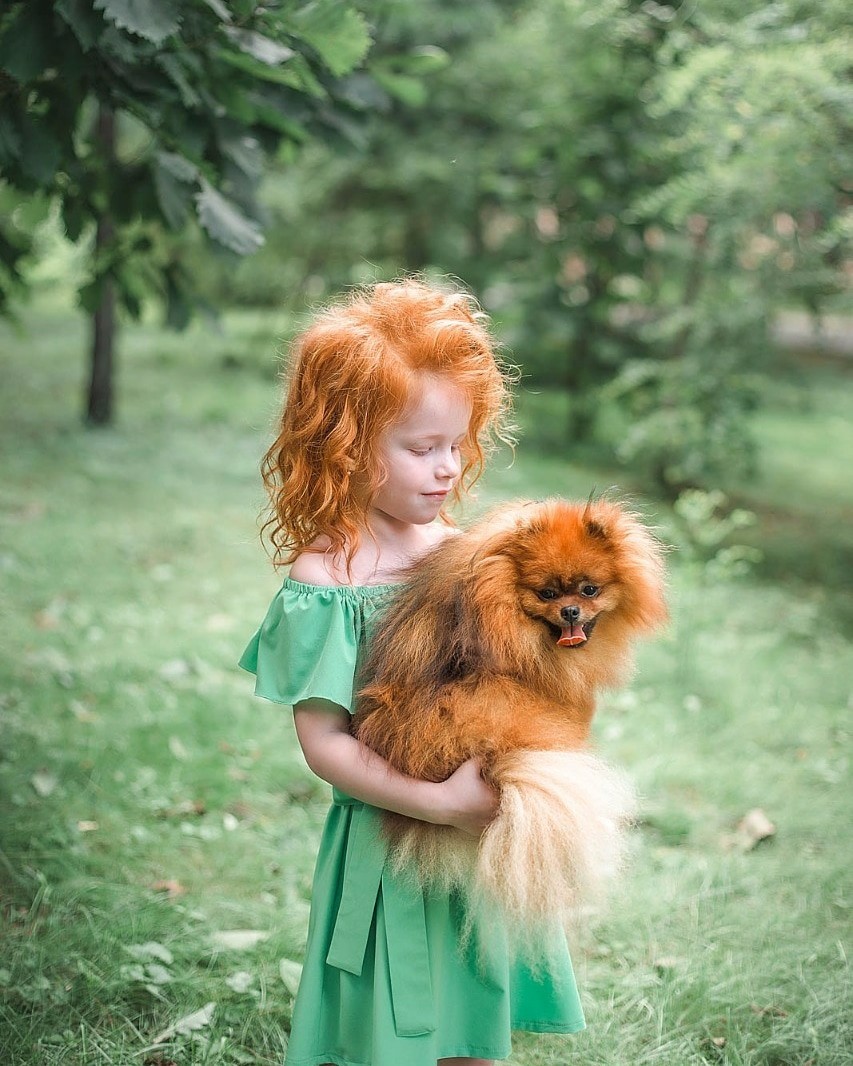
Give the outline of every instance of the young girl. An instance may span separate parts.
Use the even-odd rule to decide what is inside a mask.
[[[497,799],[472,759],[441,784],[406,778],[360,744],[348,731],[360,654],[402,570],[454,529],[444,506],[459,499],[482,470],[484,455],[496,436],[503,439],[509,392],[483,318],[466,295],[409,280],[376,285],[321,313],[296,342],[278,438],[264,457],[263,474],[271,500],[269,528],[277,565],[291,563],[290,571],[240,662],[257,676],[256,694],[293,706],[297,735],[310,768],[334,788],[317,861],[305,962],[294,1010],[286,1066],[426,1066],[487,1063],[510,1055],[510,1029],[565,1033],[582,1030],[584,1023],[567,948],[560,964],[537,976],[510,958],[499,922],[466,941],[459,898],[424,893],[387,863],[378,807],[479,835],[496,811]]]

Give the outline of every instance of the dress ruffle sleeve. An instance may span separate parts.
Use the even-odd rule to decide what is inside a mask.
[[[363,630],[372,611],[365,611],[364,590],[359,598],[349,588],[310,585],[287,578],[271,603],[259,628],[249,642],[239,661],[241,667],[256,675],[255,694],[272,701],[290,705],[313,697],[331,701],[351,712],[353,708],[354,682],[364,635]],[[370,587],[378,601],[386,586]]]

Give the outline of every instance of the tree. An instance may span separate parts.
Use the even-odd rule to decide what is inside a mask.
[[[91,275],[79,293],[81,306],[92,316],[93,336],[87,419],[92,424],[109,423],[113,412],[113,357],[116,303],[137,317],[148,294],[157,292],[166,302],[168,322],[179,327],[188,321],[194,297],[193,279],[185,266],[182,234],[195,225],[217,246],[236,256],[250,254],[263,243],[264,216],[256,194],[266,159],[315,138],[336,139],[350,135],[369,105],[369,80],[348,77],[366,54],[371,40],[364,16],[342,0],[231,0],[13,0],[0,19],[0,167],[5,183],[0,194],[0,308],[8,309],[10,295],[25,284],[21,264],[31,244],[32,226],[51,201],[58,201],[68,238],[92,240]]]

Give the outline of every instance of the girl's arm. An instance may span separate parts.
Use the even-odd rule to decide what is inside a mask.
[[[423,821],[451,825],[470,834],[479,835],[495,815],[498,803],[497,794],[482,780],[476,760],[469,760],[444,782],[437,783],[415,779],[402,774],[349,733],[349,714],[331,701],[312,699],[299,702],[293,709],[297,735],[308,765],[314,773],[354,799]]]

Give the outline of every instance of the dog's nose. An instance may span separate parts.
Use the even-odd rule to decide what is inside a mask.
[[[562,608],[560,613],[562,618],[567,622],[574,624],[579,620],[580,614],[580,608],[576,605],[569,605]]]

